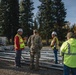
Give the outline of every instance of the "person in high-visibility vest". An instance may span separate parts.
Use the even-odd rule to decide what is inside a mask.
[[[22,50],[26,47],[25,46],[24,42],[21,36],[23,34],[23,30],[21,28],[17,30],[17,33],[14,38],[14,46],[16,54],[15,61],[16,67],[21,67],[21,54]]]
[[[51,46],[54,52],[55,60],[55,64],[58,64],[58,58],[57,54],[59,47],[59,41],[57,37],[57,34],[54,30],[52,33],[52,38],[53,38],[51,42]]]
[[[70,32],[67,34],[67,41],[65,41],[62,45],[60,49],[60,55],[63,56],[63,60],[64,68],[64,74],[62,75],[70,75],[70,70],[72,73],[72,75],[76,75],[76,39],[74,37],[74,33]]]

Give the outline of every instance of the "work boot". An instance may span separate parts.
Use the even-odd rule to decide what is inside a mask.
[[[34,69],[34,65],[30,65],[30,70],[33,70]]]
[[[39,70],[39,66],[37,65],[35,65],[35,70],[38,71]]]

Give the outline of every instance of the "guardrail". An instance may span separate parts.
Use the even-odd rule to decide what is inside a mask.
[[[49,50],[41,50],[41,52],[40,65],[39,63],[40,67],[45,68],[52,69],[61,70],[62,72],[63,68],[63,65],[61,64],[53,64],[55,63],[51,61],[54,61],[54,56],[53,51]],[[5,50],[7,51],[3,50],[5,51],[0,51],[0,56],[1,60],[11,61],[14,62],[15,58],[15,54],[14,50]],[[21,58],[22,64],[23,65],[31,63],[30,62],[30,54],[28,53],[30,53],[28,48],[26,48],[22,53],[22,58],[21,56],[22,60]],[[62,59],[59,54],[58,52],[59,63],[61,63]]]

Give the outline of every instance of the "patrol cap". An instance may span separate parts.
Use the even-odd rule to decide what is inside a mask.
[[[68,32],[67,35],[67,37],[72,38],[74,38],[74,33],[70,32]]]
[[[53,36],[53,34],[56,35],[58,34],[54,31],[52,33]]]
[[[23,29],[20,28],[16,31],[19,32],[23,32]]]
[[[38,33],[38,30],[34,29],[36,30],[33,30],[33,33]]]

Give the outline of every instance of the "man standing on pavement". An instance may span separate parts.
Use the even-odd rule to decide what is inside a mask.
[[[27,44],[30,48],[30,69],[34,69],[34,58],[36,57],[35,70],[39,70],[39,61],[40,55],[40,51],[42,47],[42,43],[41,38],[39,35],[37,30],[33,30],[33,35],[30,36],[28,40]]]
[[[63,56],[64,60],[63,58],[64,70],[64,75],[70,75],[70,70],[72,73],[72,75],[76,75],[76,39],[74,38],[74,34],[71,32],[70,31],[67,35],[67,41],[65,41],[62,45],[60,49],[60,55]]]
[[[57,34],[54,30],[52,33],[52,39],[51,46],[54,52],[55,60],[55,64],[58,64],[58,58],[57,54],[59,47],[59,42],[57,36]]]
[[[22,50],[26,47],[25,46],[24,42],[21,36],[23,34],[23,30],[21,28],[17,30],[17,33],[14,38],[14,45],[16,54],[15,61],[16,67],[21,67],[21,54]]]

